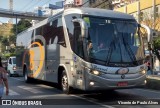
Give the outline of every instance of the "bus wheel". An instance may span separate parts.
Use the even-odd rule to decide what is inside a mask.
[[[69,94],[71,93],[71,87],[69,87],[68,82],[68,77],[65,70],[63,70],[61,77],[61,86],[64,93]]]
[[[30,83],[31,79],[30,77],[29,79],[27,72],[27,68],[25,66],[24,71],[24,79],[26,83]]]

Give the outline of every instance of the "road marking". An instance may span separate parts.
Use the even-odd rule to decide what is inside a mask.
[[[36,96],[38,95],[33,96],[29,96],[26,98],[33,99],[37,99],[41,98],[46,99],[64,99],[64,95],[62,94],[48,94],[44,95],[40,95]]]
[[[96,102],[96,101],[92,99],[88,100],[87,98],[82,98],[84,97],[73,95],[69,95],[80,99],[82,99],[89,102],[94,103],[101,106],[108,108],[115,108],[115,107],[107,105],[101,104],[103,103]]]
[[[20,88],[26,90],[35,94],[39,93],[43,93],[43,92],[33,88],[25,86],[17,86]]]
[[[9,96],[20,95],[20,94],[10,89],[9,90]],[[6,90],[7,89],[4,89],[4,94]]]
[[[17,80],[25,82],[24,81],[23,79],[22,79],[11,77],[10,78]]]
[[[37,85],[37,87],[45,88],[52,89],[53,89],[53,87],[46,85],[42,84],[38,84],[40,85]]]

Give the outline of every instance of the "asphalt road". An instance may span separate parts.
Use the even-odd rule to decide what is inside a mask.
[[[131,107],[138,108],[158,108],[160,107],[160,91],[136,88],[132,89],[126,89],[116,90],[112,92],[111,91],[107,91],[103,93],[90,93],[79,91],[78,91],[73,94],[69,95],[63,94],[63,92],[57,88],[57,86],[49,83],[36,81],[37,82],[28,84],[24,82],[24,78],[22,77],[9,77],[9,85],[10,91],[9,96],[3,96],[3,100],[8,99],[24,99],[23,101],[27,100],[28,99],[36,99],[34,100],[43,99],[48,99],[43,101],[51,105],[50,106],[46,105],[47,108],[54,107],[61,108],[59,107],[72,108],[83,108],[90,108],[88,107],[97,108],[101,108],[105,107],[110,108],[133,108]],[[16,106],[0,106],[3,108],[19,108],[23,107],[19,105],[18,105]],[[37,108],[37,106],[30,106],[30,108]],[[148,104],[149,101],[152,101],[151,105]],[[134,101],[136,105],[133,105],[132,101]],[[40,108],[43,107],[43,108],[46,106],[39,106]],[[159,99],[159,100],[155,100],[155,99]],[[155,104],[159,103],[159,105]]]

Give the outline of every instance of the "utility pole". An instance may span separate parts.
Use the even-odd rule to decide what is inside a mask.
[[[9,0],[9,10],[12,11],[13,11],[13,0]],[[10,21],[13,25],[13,19],[11,17]]]

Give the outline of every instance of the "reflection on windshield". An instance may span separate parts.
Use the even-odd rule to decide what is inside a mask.
[[[132,63],[139,60],[142,60],[144,57],[143,47],[142,47],[139,35],[137,34],[138,26],[136,22],[134,21],[126,21],[112,20],[93,18],[94,17],[88,18],[87,16],[87,23],[89,27],[89,36],[88,41],[92,44],[92,48],[88,47],[88,51],[89,57],[96,60],[100,60],[106,62],[107,64],[112,63]]]

